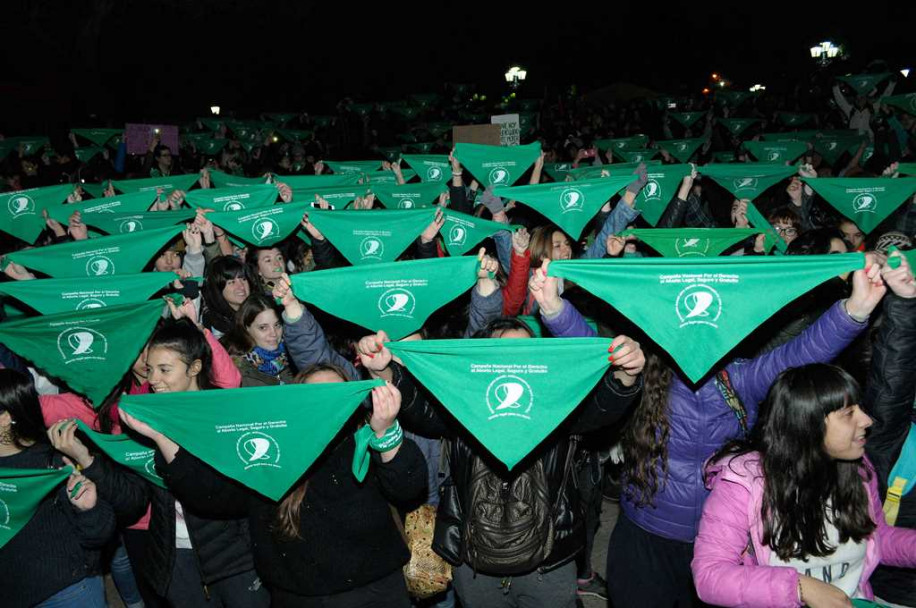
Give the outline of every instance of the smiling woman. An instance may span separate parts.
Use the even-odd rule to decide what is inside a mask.
[[[242,375],[242,386],[256,386],[286,384],[292,381],[293,375],[283,338],[284,328],[280,310],[269,297],[259,293],[254,293],[243,302],[235,316],[233,327],[222,340]]]

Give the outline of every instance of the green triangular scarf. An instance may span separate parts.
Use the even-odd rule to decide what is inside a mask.
[[[380,380],[307,384],[123,396],[118,406],[168,437],[224,475],[275,501],[279,501],[318,458],[374,387],[382,385]]]
[[[664,148],[668,153],[682,163],[686,163],[701,146],[706,142],[706,138],[692,138],[690,139],[684,139],[660,141],[656,142],[656,147],[660,149]]]
[[[369,264],[394,261],[423,231],[434,220],[435,210],[431,209],[399,210],[336,210],[332,211],[313,209],[309,211],[309,219],[340,252],[345,258],[355,265]]]
[[[297,189],[293,190],[293,200],[296,202],[311,203],[316,202],[316,196],[320,196],[326,200],[337,209],[343,209],[351,203],[358,197],[364,197],[368,194],[369,188],[365,185],[356,184],[352,186],[337,186],[309,189]]]
[[[867,234],[873,230],[911,196],[916,192],[916,177],[898,178],[894,179],[880,178],[803,178],[804,182],[809,185],[825,200],[840,213],[852,221]]]
[[[210,139],[195,143],[197,153],[202,155],[211,156],[219,154],[228,143],[228,139]]]
[[[0,342],[50,375],[63,380],[75,391],[85,395],[98,407],[131,367],[161,317],[164,305],[162,301],[150,301],[144,303],[76,311],[10,321],[0,324]]]
[[[735,155],[734,151],[721,151],[713,153],[713,163],[732,163],[736,161]]]
[[[220,189],[230,187],[248,187],[262,185],[269,182],[266,177],[242,177],[229,174],[220,171],[209,169],[211,183],[216,187]]]
[[[394,185],[398,184],[397,179],[392,171],[380,171],[376,172],[370,173],[364,175],[365,180],[364,181],[371,185],[376,184],[384,184]],[[402,169],[402,176],[405,183],[410,181],[418,174],[411,169]]]
[[[445,183],[449,180],[451,175],[449,159],[447,155],[409,155],[405,154],[400,157],[419,175],[422,182],[439,183]]]
[[[511,229],[508,225],[493,221],[481,219],[475,216],[454,211],[444,208],[443,213],[445,222],[440,231],[444,245],[450,256],[461,256],[472,249],[483,240],[498,232]]]
[[[60,206],[74,190],[74,185],[70,184],[60,184],[62,185],[45,187],[0,194],[0,230],[31,244],[35,241],[44,229],[46,224],[42,216],[42,210]]]
[[[696,383],[729,351],[773,314],[799,296],[827,280],[845,272],[863,268],[865,260],[862,254],[767,257],[758,256],[686,259],[631,258],[622,260],[594,260],[558,261],[550,264],[548,274],[573,281],[612,306],[644,330],[658,345],[674,359],[688,378]]]
[[[801,126],[813,119],[814,115],[810,113],[799,113],[779,112],[778,115],[779,120],[788,127],[796,127]]]
[[[162,488],[166,488],[166,485],[155,469],[155,457],[156,449],[147,446],[132,439],[127,434],[109,434],[98,432],[93,430],[81,420],[76,420],[77,426],[95,445],[113,461],[131,470],[143,478]]]
[[[779,253],[785,253],[788,246],[784,239],[776,232],[774,228],[764,216],[759,211],[754,203],[750,202],[747,206],[747,211],[746,215],[750,225],[755,228],[763,231],[765,236],[764,245],[765,250],[769,252],[775,245]]]
[[[707,113],[700,111],[696,111],[694,112],[671,112],[669,115],[676,120],[686,128],[690,128],[701,118]]]
[[[631,149],[645,147],[648,143],[648,136],[644,135],[638,135],[629,137],[610,139],[598,139],[594,140],[595,147],[602,151],[624,149]]]
[[[739,199],[746,198],[753,200],[767,189],[784,179],[796,174],[797,168],[780,164],[758,163],[737,163],[733,164],[709,164],[698,168],[700,173],[711,178]]]
[[[752,94],[750,92],[742,91],[719,90],[715,93],[717,101],[720,101],[726,105],[735,107],[741,105],[746,100],[750,98]]]
[[[916,162],[911,162],[909,163],[898,163],[898,171],[901,175],[910,176],[916,176]]]
[[[579,238],[585,228],[606,202],[637,178],[633,175],[623,175],[585,181],[541,184],[508,188],[494,188],[493,193],[498,196],[518,201],[534,209],[549,219],[575,239]]]
[[[881,73],[877,74],[864,74],[845,76],[838,76],[837,79],[849,85],[860,95],[866,95],[872,91],[878,84],[890,76],[890,73]]]
[[[84,223],[108,234],[114,235],[145,231],[168,227],[193,220],[195,216],[195,210],[185,208],[173,211],[160,211],[136,214],[124,213],[96,213],[90,214],[83,218]]]
[[[297,298],[313,304],[324,311],[373,331],[384,330],[391,339],[400,339],[418,330],[435,311],[459,296],[476,283],[479,263],[475,256],[459,256],[362,266],[348,267],[297,274],[292,276],[292,287]]]
[[[41,503],[48,494],[67,479],[72,470],[69,466],[62,469],[0,469],[0,550],[32,519]]]
[[[103,197],[69,204],[53,206],[48,208],[49,216],[53,219],[65,225],[69,222],[69,218],[74,212],[79,211],[84,221],[88,224],[90,216],[97,215],[131,214],[144,213],[148,211],[156,199],[156,194],[153,190],[131,194],[123,194],[110,197]]]
[[[387,344],[388,348],[403,361],[406,367],[489,452],[511,470],[549,436],[575,410],[607,372],[610,338],[524,339],[497,339],[426,340]]]
[[[6,258],[30,269],[35,270],[56,278],[95,277],[119,274],[135,274],[141,272],[156,252],[182,230],[183,225],[144,231],[137,234],[125,234],[78,241],[9,253]]]
[[[97,146],[104,146],[111,138],[124,133],[123,129],[89,128],[87,129],[71,129],[72,134],[85,138]]]
[[[835,163],[839,160],[840,156],[851,148],[857,148],[862,139],[861,136],[855,135],[853,136],[825,137],[815,139],[814,143],[816,151],[831,165]]]
[[[413,209],[431,207],[435,202],[440,194],[447,191],[447,185],[443,182],[434,182],[398,185],[375,184],[370,189],[387,209]]]
[[[91,147],[77,148],[74,151],[75,156],[80,162],[87,163],[93,159],[96,156],[104,151],[105,147],[95,146],[89,146]]]
[[[797,141],[781,142],[745,141],[743,145],[751,154],[761,162],[781,163],[793,161],[806,152],[808,148],[806,143]]]
[[[733,136],[738,137],[748,128],[759,121],[759,119],[751,118],[736,118],[728,119],[719,117],[718,122],[724,126]]]
[[[312,135],[312,131],[306,130],[277,129],[277,133],[281,135],[285,139],[290,142],[300,142],[309,140]]]
[[[298,190],[322,188],[341,186],[351,186],[359,183],[361,178],[361,174],[325,174],[321,175],[274,175],[274,181],[286,184],[293,190]]]
[[[680,165],[671,165],[649,166],[648,181],[636,198],[635,208],[641,211],[643,217],[650,225],[655,226],[676,194],[684,177],[692,172],[690,165],[684,164]]]
[[[80,183],[79,186],[85,192],[90,194],[94,199],[105,198],[105,191],[108,186],[108,182],[100,184],[90,183]]]
[[[207,208],[216,211],[237,211],[247,209],[259,209],[271,206],[275,203],[278,197],[277,187],[271,184],[266,185],[227,187],[195,190],[188,192],[184,199],[194,208]]]
[[[573,168],[573,163],[545,163],[544,170],[555,182],[560,182],[565,181],[570,172]]]
[[[734,228],[682,228],[656,229],[632,229],[621,232],[621,236],[634,235],[665,257],[670,258],[703,257],[715,257],[732,246],[762,231],[761,230]]]
[[[269,247],[290,236],[299,226],[305,212],[311,210],[311,206],[307,203],[292,203],[271,206],[260,209],[246,209],[239,211],[214,212],[207,214],[207,218],[214,224],[231,233],[238,238],[256,247]]]
[[[909,93],[882,97],[881,103],[896,107],[912,115],[916,116],[916,93]]]
[[[225,124],[225,120],[217,118],[199,118],[198,120],[204,127],[213,131],[217,131]]]
[[[295,113],[270,113],[266,115],[270,120],[274,121],[279,124],[284,124],[288,122],[298,115]]]
[[[326,161],[323,162],[336,174],[344,174],[355,173],[360,174],[378,171],[382,169],[380,160],[360,161]]]
[[[200,178],[199,174],[195,173],[165,177],[158,177],[128,180],[111,180],[115,188],[125,193],[130,193],[148,191],[157,191],[160,187],[163,191],[163,197],[166,197],[176,190],[188,191],[193,186],[197,183]]]
[[[645,162],[651,159],[657,155],[658,151],[654,149],[645,149],[639,148],[635,149],[619,148],[614,148],[612,151],[614,156],[621,159],[625,162],[630,163],[630,162],[637,163]]]
[[[540,155],[541,147],[539,141],[531,144],[515,146],[495,146],[461,143],[456,144],[454,155],[474,176],[483,186],[509,186],[513,184],[533,165]]]
[[[567,174],[577,181],[604,178],[609,176],[628,175],[634,175],[634,171],[640,164],[644,164],[648,167],[662,166],[661,160],[650,160],[643,163],[634,162],[632,163],[617,163],[593,166],[588,166],[569,170]]]
[[[109,276],[95,277],[90,284],[83,278],[25,280],[0,283],[0,293],[13,297],[44,315],[80,310],[99,308],[142,302],[177,278],[177,274],[170,272],[150,272],[131,275]]]

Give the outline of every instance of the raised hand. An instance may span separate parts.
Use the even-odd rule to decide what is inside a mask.
[[[422,243],[429,243],[434,240],[444,224],[444,215],[441,208],[437,208],[433,220],[421,234],[420,237]]]
[[[855,319],[861,322],[867,319],[886,293],[887,289],[881,276],[881,266],[877,261],[873,254],[866,254],[866,269],[853,272],[852,293],[845,303],[847,313]]]
[[[85,469],[92,464],[93,458],[88,449],[75,434],[78,428],[75,420],[66,419],[57,422],[48,428],[47,435],[53,447],[57,450],[70,458]]]
[[[637,377],[643,370],[645,366],[645,356],[638,342],[624,335],[618,335],[611,343],[609,350],[609,361],[616,369],[614,373],[616,379],[626,386],[632,386],[635,382]]]
[[[511,237],[513,250],[519,256],[524,256],[530,244],[530,235],[526,228],[523,227],[513,232]]]
[[[563,301],[559,294],[559,289],[558,280],[554,277],[548,276],[548,271],[550,260],[545,258],[542,263],[541,267],[534,270],[531,275],[528,286],[529,291],[538,303],[541,314],[548,317],[554,316],[560,313],[564,306]]]
[[[370,373],[374,377],[384,377],[383,372],[388,371],[388,379],[390,379],[390,374],[389,365],[392,359],[392,352],[384,345],[391,340],[383,330],[377,333],[363,337],[358,343],[356,349],[361,363]]]

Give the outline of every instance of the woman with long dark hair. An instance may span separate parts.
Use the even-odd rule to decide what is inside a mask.
[[[291,383],[294,375],[290,363],[284,339],[284,326],[279,308],[272,299],[260,293],[254,293],[246,299],[237,312],[232,328],[221,341],[226,347],[242,376],[242,386],[257,386],[274,385]]]
[[[860,407],[860,387],[850,375],[839,368],[821,363],[783,371],[774,383],[760,412],[760,419],[748,439],[729,443],[709,461],[706,480],[712,491],[704,506],[692,566],[697,592],[704,601],[722,606],[850,606],[850,598],[874,599],[868,579],[879,562],[902,567],[916,567],[916,531],[886,525],[874,469],[864,457],[867,431],[873,422]]]
[[[233,325],[235,314],[253,291],[252,287],[258,285],[247,264],[231,256],[220,256],[208,264],[202,289],[201,323],[219,338],[230,331]]]

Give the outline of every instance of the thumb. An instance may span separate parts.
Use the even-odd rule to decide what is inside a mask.
[[[547,277],[548,269],[550,263],[550,259],[549,258],[545,258],[542,263],[540,270],[542,277],[546,278]]]

